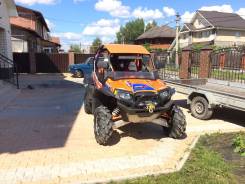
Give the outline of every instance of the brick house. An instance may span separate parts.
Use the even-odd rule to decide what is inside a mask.
[[[27,8],[20,6],[16,6],[19,17],[11,17],[10,22],[11,22],[12,38],[12,44],[13,52],[24,53],[31,52],[38,53],[45,52],[46,47],[50,48],[50,51],[57,52],[59,51],[60,45],[59,43],[53,41],[49,33],[50,31],[48,26],[42,14],[43,13],[38,12],[38,11]]]
[[[1,54],[8,58],[12,60],[12,55],[11,38],[10,19],[10,16],[17,16],[17,13],[15,4],[13,0],[0,0],[0,54]]]
[[[44,40],[42,43],[43,48],[43,52],[48,53],[58,53],[60,50],[61,45],[60,42],[60,38],[58,37],[51,37],[50,40],[46,41],[48,40]]]
[[[153,49],[168,49],[173,41],[175,37],[176,33],[174,29],[168,26],[160,26],[162,27],[156,26],[149,30],[144,33],[138,37],[135,41],[136,44],[144,45],[145,44],[149,44],[150,48]]]
[[[214,11],[204,11],[198,10],[195,14],[190,23],[185,23],[180,32],[180,47],[182,48],[196,44],[209,45],[215,45],[223,47],[227,47],[237,45],[245,45],[245,20],[237,14],[233,13],[226,13]]]

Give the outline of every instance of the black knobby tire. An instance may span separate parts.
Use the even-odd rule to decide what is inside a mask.
[[[197,118],[202,120],[206,120],[211,118],[213,114],[213,109],[210,109],[209,106],[207,99],[203,97],[199,96],[197,97],[195,97],[192,101],[190,106],[192,115]]]
[[[75,72],[75,76],[79,78],[83,78],[84,76],[83,72],[80,70],[76,70]]]
[[[86,90],[84,98],[84,109],[87,114],[92,114],[92,104],[89,100],[88,97],[88,93]]]
[[[171,113],[172,116],[169,129],[169,137],[176,139],[180,139],[184,137],[186,135],[185,130],[186,132],[186,120],[185,116],[183,112],[179,107],[175,106],[174,106]]]
[[[112,123],[110,110],[106,107],[104,106],[100,106],[95,110],[94,115],[94,130],[95,138],[98,144],[103,145],[107,145],[109,140],[111,137],[113,133]]]

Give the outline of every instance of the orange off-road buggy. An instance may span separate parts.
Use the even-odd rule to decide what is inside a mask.
[[[154,64],[151,60],[150,54],[143,46],[133,45],[128,45],[110,44],[108,45],[104,45],[99,48],[94,59],[94,68],[91,80],[85,80],[88,81],[84,100],[85,111],[90,114],[94,114],[94,133],[97,142],[102,145],[106,145],[114,130],[127,124],[132,123],[143,123],[150,122],[161,125],[166,133],[167,132],[170,137],[178,139],[185,135],[186,125],[184,113],[170,100],[175,91],[171,88],[166,86],[164,82],[160,80],[154,66]]]

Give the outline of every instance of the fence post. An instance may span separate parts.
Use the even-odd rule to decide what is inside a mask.
[[[68,54],[68,58],[69,62],[68,60],[69,64],[70,65],[75,64],[75,56],[74,52],[69,52]]]
[[[241,66],[242,70],[245,70],[245,54],[242,55],[242,59]]]
[[[189,79],[190,77],[189,72],[189,68],[190,52],[192,51],[188,50],[183,50],[182,53],[181,61],[180,65],[180,69],[179,74],[180,79]]]
[[[212,51],[211,49],[203,49],[202,51],[201,49],[200,58],[200,65],[199,74],[199,78],[207,78],[209,77],[210,69],[211,59],[210,55]]]
[[[30,73],[33,74],[35,74],[37,70],[36,69],[36,53],[33,51],[34,52],[30,51],[29,54],[30,69]]]

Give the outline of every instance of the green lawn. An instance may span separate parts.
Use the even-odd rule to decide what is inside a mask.
[[[217,70],[219,69],[211,71],[211,76],[212,78],[228,80],[244,80],[245,82],[245,71],[243,72],[233,71],[235,72],[225,70],[221,71],[223,70]]]
[[[238,183],[233,174],[232,173],[232,166],[226,162],[220,154],[212,149],[207,145],[207,141],[211,136],[202,136],[196,146],[193,150],[188,160],[180,172],[170,174],[162,175],[156,177],[152,176],[146,177],[139,179],[132,180],[116,183],[114,184],[229,184]],[[213,134],[215,140],[218,138],[216,134]]]

